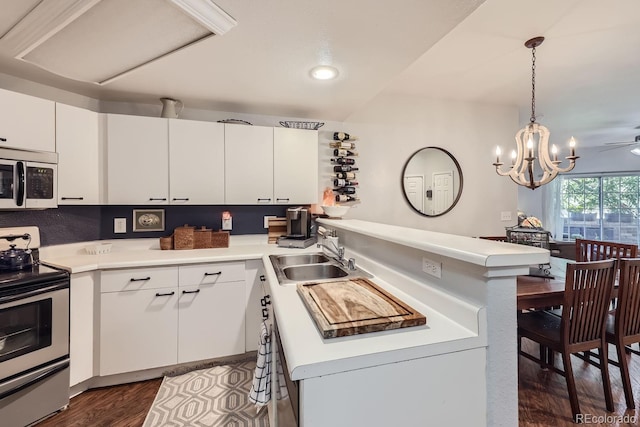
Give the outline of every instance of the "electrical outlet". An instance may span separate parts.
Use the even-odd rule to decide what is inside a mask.
[[[126,233],[126,218],[114,218],[114,233]]]
[[[264,223],[263,227],[266,229],[268,229],[268,226],[269,218],[276,218],[276,216],[264,216]]]
[[[512,216],[510,211],[502,211],[500,217],[501,221],[510,221],[512,220]]]
[[[222,219],[222,230],[232,230],[232,218],[227,218],[229,219]]]
[[[423,258],[422,263],[422,270],[426,273],[438,278],[441,278],[442,272],[442,263],[431,260],[427,258]]]

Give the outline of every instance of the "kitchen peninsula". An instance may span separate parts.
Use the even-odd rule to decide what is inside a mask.
[[[323,340],[293,285],[280,285],[269,259],[273,253],[300,253],[300,249],[284,249],[266,243],[266,236],[231,236],[230,248],[180,251],[159,251],[156,240],[114,240],[111,254],[86,255],[81,244],[42,248],[42,260],[69,269],[75,275],[108,273],[124,269],[177,266],[181,268],[214,263],[244,263],[246,270],[246,346],[242,348],[247,351],[257,332],[260,292],[250,280],[263,271],[268,283],[290,378],[299,383],[299,426],[408,425],[474,425],[509,426],[517,424],[517,383],[515,309],[516,275],[527,273],[529,265],[547,262],[550,254],[545,250],[356,220],[321,220],[325,228],[337,230],[341,245],[345,246],[347,258],[355,258],[358,266],[374,275],[371,281],[427,316],[427,325]],[[133,371],[101,377],[103,359],[96,357],[93,370],[80,386],[91,387],[145,376]],[[104,310],[96,319],[97,344],[103,346],[99,323],[105,320]],[[72,323],[92,320],[74,316],[72,288]],[[101,292],[93,292],[95,308],[100,307]],[[95,279],[92,284],[98,288],[105,284]],[[319,249],[312,247],[303,251],[313,252]],[[146,375],[158,374],[149,370]]]

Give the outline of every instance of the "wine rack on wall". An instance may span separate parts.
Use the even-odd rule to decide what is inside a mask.
[[[333,173],[333,189],[335,201],[338,204],[350,203],[359,201],[357,194],[358,185],[357,174],[358,169],[356,160],[358,153],[356,150],[356,143],[357,137],[343,132],[334,132],[330,146],[333,150],[331,161]]]

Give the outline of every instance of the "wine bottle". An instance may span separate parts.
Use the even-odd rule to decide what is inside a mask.
[[[334,187],[356,186],[358,185],[358,182],[357,181],[342,179],[334,179]]]
[[[351,172],[340,172],[336,173],[336,178],[341,179],[354,180],[356,177],[355,173]]]
[[[335,196],[335,201],[338,202],[347,202],[358,201],[359,199],[358,197],[342,194],[340,194]]]
[[[349,158],[340,157],[336,158],[331,158],[331,162],[333,163],[337,163],[343,165],[354,165],[355,163],[355,159]]]
[[[355,149],[355,143],[351,142],[341,141],[334,141],[329,143],[330,147],[334,148],[352,150],[350,149]]]
[[[333,191],[342,194],[355,194],[356,192],[356,188],[352,186],[348,186],[344,187],[334,188]]]
[[[334,172],[349,172],[356,171],[360,170],[356,167],[353,167],[349,165],[338,165],[333,167]]]
[[[333,137],[333,139],[337,141],[352,140],[357,140],[357,137],[343,132],[334,132]]]
[[[348,156],[358,156],[358,152],[344,149],[340,149],[336,148],[335,150],[334,148],[333,155],[335,156],[339,156],[343,157]]]

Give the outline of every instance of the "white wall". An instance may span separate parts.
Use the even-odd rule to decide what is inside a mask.
[[[495,146],[499,144],[504,146],[512,141],[518,128],[518,113],[517,108],[401,96],[380,95],[351,115],[345,122],[345,131],[358,136],[357,149],[359,156],[357,160],[360,201],[345,217],[469,236],[490,235],[503,235],[505,226],[516,224],[517,187],[509,178],[497,176],[493,166]],[[416,150],[428,146],[445,148],[459,161],[463,175],[463,191],[459,202],[450,212],[438,217],[424,217],[413,210],[403,196],[401,174],[406,161]],[[319,182],[329,182],[330,168],[323,168]],[[501,211],[512,212],[513,221],[500,221]]]

